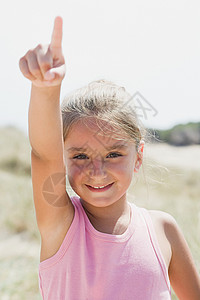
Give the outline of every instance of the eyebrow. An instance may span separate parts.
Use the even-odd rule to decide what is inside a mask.
[[[124,149],[128,147],[127,145],[123,144],[115,144],[110,147],[106,147],[106,149],[110,151],[110,150],[119,149]]]
[[[76,152],[74,151],[80,152],[84,152],[88,149],[80,147],[70,147],[72,148],[68,148],[67,151],[70,152]]]
[[[105,147],[106,150],[109,151],[117,149],[124,149],[128,147],[128,145],[122,144],[113,144],[113,145],[109,147]],[[71,147],[66,150],[69,152],[85,152],[91,148],[75,147]]]

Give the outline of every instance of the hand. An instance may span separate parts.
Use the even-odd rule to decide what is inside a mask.
[[[65,61],[62,52],[62,17],[56,17],[54,22],[54,26],[50,45],[45,46],[40,44],[35,48],[29,51],[21,58],[19,62],[19,66],[21,71],[25,77],[32,81],[32,84],[38,87],[56,86],[60,85],[65,75]]]

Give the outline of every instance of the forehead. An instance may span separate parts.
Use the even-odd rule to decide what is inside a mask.
[[[104,121],[97,121],[95,118],[87,120],[81,120],[72,126],[66,139],[65,144],[68,148],[70,147],[83,148],[83,146],[86,148],[90,148],[90,147],[98,149],[102,148],[102,147],[107,149],[115,146],[118,147],[128,146],[130,142],[127,135],[118,128],[113,128],[108,122]]]

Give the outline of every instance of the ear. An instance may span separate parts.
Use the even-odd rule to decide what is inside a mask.
[[[144,145],[144,141],[140,141],[140,143],[138,147],[137,156],[135,163],[134,173],[135,172],[136,174],[139,170],[142,164],[143,158]]]

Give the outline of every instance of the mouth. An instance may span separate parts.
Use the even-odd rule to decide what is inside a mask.
[[[96,192],[100,192],[107,191],[114,183],[115,182],[112,183],[107,185],[101,186],[91,186],[86,184],[87,188],[91,191]]]

